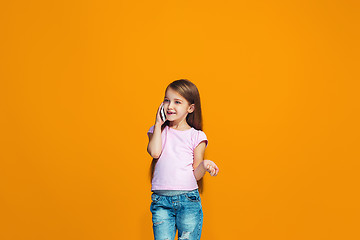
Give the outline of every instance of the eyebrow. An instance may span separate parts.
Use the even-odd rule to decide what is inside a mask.
[[[183,100],[175,98],[174,100],[178,100],[183,101]],[[163,97],[166,98],[168,97]]]

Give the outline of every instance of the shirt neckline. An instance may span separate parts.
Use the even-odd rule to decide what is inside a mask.
[[[174,129],[169,126],[168,127],[169,129],[179,132],[186,132],[191,130],[192,128],[192,127],[189,129],[184,130],[180,130]]]

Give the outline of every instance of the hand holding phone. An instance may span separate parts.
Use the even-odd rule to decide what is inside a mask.
[[[158,123],[162,125],[166,120],[166,118],[165,111],[163,105],[163,101],[158,108],[156,116],[156,120],[155,123]]]
[[[160,111],[161,117],[164,123],[166,121],[166,117],[164,107],[162,106]]]

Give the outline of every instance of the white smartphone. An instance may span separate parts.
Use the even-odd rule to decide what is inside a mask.
[[[166,117],[164,109],[164,108],[162,105],[160,112],[161,117],[164,122],[166,121]]]

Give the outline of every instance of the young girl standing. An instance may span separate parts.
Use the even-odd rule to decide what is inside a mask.
[[[157,111],[155,124],[149,129],[148,133],[149,141],[147,149],[148,153],[153,157],[151,172],[152,186],[152,202],[150,208],[152,214],[153,230],[155,240],[174,240],[177,228],[179,239],[199,240],[201,236],[203,218],[203,214],[197,181],[200,181],[206,172],[209,172],[211,176],[216,176],[220,170],[213,161],[203,159],[208,140],[205,134],[202,130],[202,117],[200,99],[199,93],[197,88],[191,81],[184,79],[180,79],[169,84],[166,89],[164,100],[160,105]],[[161,116],[161,109],[163,106],[166,117],[164,122]]]

